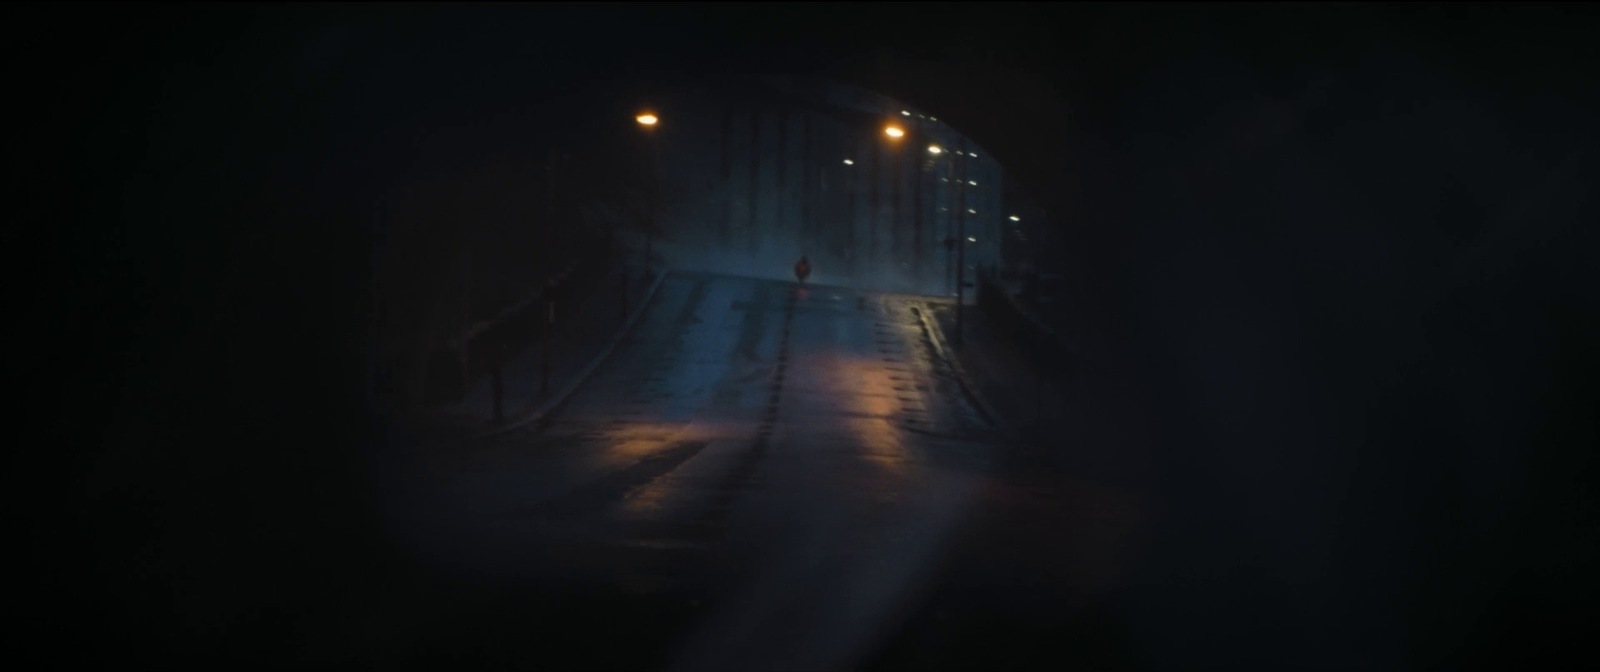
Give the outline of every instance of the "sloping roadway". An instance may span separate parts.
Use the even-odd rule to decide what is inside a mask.
[[[399,666],[539,664],[586,668],[746,669],[833,669],[1041,661],[1047,653],[1065,662],[1104,662],[1105,632],[1072,639],[1067,593],[1088,594],[1084,583],[1058,574],[1084,560],[1062,545],[1077,525],[1106,526],[1106,511],[1084,520],[1068,483],[1021,459],[965,397],[929,318],[930,298],[681,272],[670,275],[629,337],[579,390],[542,423],[466,447],[426,470],[388,476],[384,509],[412,567],[384,580],[386,601],[355,607],[364,635],[351,635],[328,656]],[[1099,533],[1096,552],[1116,542]]]

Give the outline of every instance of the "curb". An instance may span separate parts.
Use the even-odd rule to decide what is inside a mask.
[[[992,407],[979,395],[974,391],[970,376],[960,362],[958,357],[952,355],[950,348],[945,343],[942,329],[937,322],[930,318],[926,302],[914,309],[938,355],[948,363],[955,372],[958,384],[966,398],[971,402],[982,418],[991,428],[1004,429]]]
[[[652,301],[655,294],[671,271],[662,271],[649,286],[624,325],[596,356],[564,387],[531,411],[514,419],[510,419],[504,424],[468,437],[462,442],[471,442],[495,437],[540,421],[562,405],[570,396],[576,392],[611,354],[617,345],[628,336]]]

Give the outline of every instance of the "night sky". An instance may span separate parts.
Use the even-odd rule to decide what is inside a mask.
[[[359,556],[307,552],[363,528],[360,457],[375,441],[363,394],[367,281],[376,218],[405,179],[470,169],[487,148],[543,150],[675,85],[741,72],[786,72],[847,80],[929,110],[982,143],[1067,231],[1057,251],[1083,292],[1084,344],[1122,377],[1162,458],[1166,503],[1196,511],[1187,529],[1229,540],[1210,547],[1173,532],[1172,550],[1220,572],[1240,547],[1265,557],[1300,543],[1306,527],[1340,539],[1340,580],[1354,589],[1408,594],[1408,638],[1416,656],[1455,669],[1525,650],[1575,653],[1595,608],[1596,478],[1597,208],[1595,8],[1586,5],[1094,6],[1009,3],[859,6],[438,4],[9,5],[4,9],[10,117],[12,294],[28,310],[14,319],[17,392],[43,431],[17,430],[11,448],[19,516],[37,520],[38,541],[15,544],[36,558],[37,624],[86,644],[114,626],[93,606],[108,548],[136,549],[149,522],[135,505],[88,521],[81,513],[107,470],[140,475],[129,501],[212,501],[218,526],[267,549],[254,562],[320,578],[359,569]],[[1279,520],[1270,503],[1287,498],[1321,513],[1322,520]],[[413,148],[444,127],[455,133],[418,168]],[[174,483],[219,483],[243,472],[247,488],[224,491]],[[1175,575],[1152,596],[1204,581]],[[1230,494],[1225,503],[1196,482],[1208,479]]]

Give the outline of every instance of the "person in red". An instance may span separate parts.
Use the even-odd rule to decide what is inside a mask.
[[[803,255],[796,263],[794,267],[794,273],[799,283],[804,283],[810,274],[811,268],[807,257]]]

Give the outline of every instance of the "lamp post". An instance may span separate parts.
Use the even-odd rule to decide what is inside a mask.
[[[955,221],[958,227],[953,238],[948,233],[944,239],[944,258],[948,265],[953,247],[955,255],[955,346],[961,346],[963,339],[963,318],[965,318],[966,286],[966,166],[963,162],[959,170],[954,170],[955,159],[948,157],[945,149],[937,144],[928,147],[928,154],[946,158],[947,162],[943,168],[947,185],[954,180],[955,194]],[[959,157],[966,157],[966,138],[961,138],[960,147],[955,154]]]
[[[913,236],[914,250],[912,259],[914,277],[921,279],[920,269],[923,252],[922,238],[923,210],[921,182],[923,173],[921,161],[916,164],[913,187],[914,208],[913,213]],[[935,142],[927,145],[927,152],[941,168],[938,172],[943,178],[945,183],[951,182],[952,165],[954,159],[945,148]],[[915,133],[909,132],[897,122],[889,122],[884,129],[884,134],[895,148],[906,138],[921,139],[925,134],[920,130]],[[951,275],[951,247],[960,242],[961,238],[952,238],[947,229],[944,241],[946,249],[946,270],[943,282],[948,283]],[[898,154],[894,154],[896,162],[895,183],[895,222],[899,221],[898,210],[901,201],[899,191],[901,186],[900,163],[904,158]],[[956,186],[964,196],[964,173],[961,179],[956,180]],[[935,202],[942,200],[946,190],[941,189],[936,192]],[[964,211],[964,202],[957,208]]]
[[[856,230],[858,222],[857,201],[857,171],[851,170],[855,163],[852,158],[845,158],[842,163],[845,167],[846,175],[842,182],[846,197],[846,242],[845,246],[846,264],[846,271],[853,280],[855,276],[856,240]]]
[[[659,142],[656,129],[660,118],[652,112],[643,112],[636,116],[636,121],[645,132],[649,146],[651,182],[649,211],[646,228],[645,261],[645,270],[647,277],[651,271],[652,261],[653,236],[657,223],[659,204],[660,181],[659,168]]]
[[[954,272],[953,255],[953,247],[955,242],[948,225],[948,218],[946,218],[941,243],[945,250],[946,263],[940,283],[948,293]],[[949,185],[952,179],[951,158],[948,151],[938,144],[929,144],[928,153],[934,157],[939,168],[937,172],[941,179],[941,184]],[[935,209],[934,214],[936,223],[940,220],[939,212],[948,212],[948,187],[938,187],[935,191]]]
[[[958,229],[955,243],[957,256],[956,283],[955,345],[959,347],[963,344],[964,325],[963,320],[964,311],[965,265],[965,256],[966,240],[965,227],[967,210],[966,205],[966,163],[962,162],[956,178],[960,181],[957,186],[958,202]],[[962,151],[959,155],[965,157],[966,141],[964,136],[961,140]]]
[[[924,212],[923,187],[926,159],[914,152],[910,152],[908,158],[911,162],[911,211],[910,215],[912,252],[911,257],[911,278],[913,287],[921,287],[923,279],[922,275],[924,251],[923,244]]]
[[[891,167],[889,178],[891,182],[889,197],[891,201],[889,211],[889,256],[896,276],[900,270],[901,214],[903,163],[904,157],[899,150],[903,140],[907,134],[905,128],[896,122],[891,122],[885,128],[885,135],[889,140],[887,156]]]
[[[541,385],[540,398],[548,397],[551,363],[551,349],[554,336],[554,306],[551,294],[551,284],[548,282],[542,293],[546,304],[546,323],[542,340]],[[557,157],[557,150],[552,146],[548,153],[546,169],[546,225],[547,244],[551,244],[551,249],[563,249],[554,245],[558,228],[554,220],[555,174]]]

